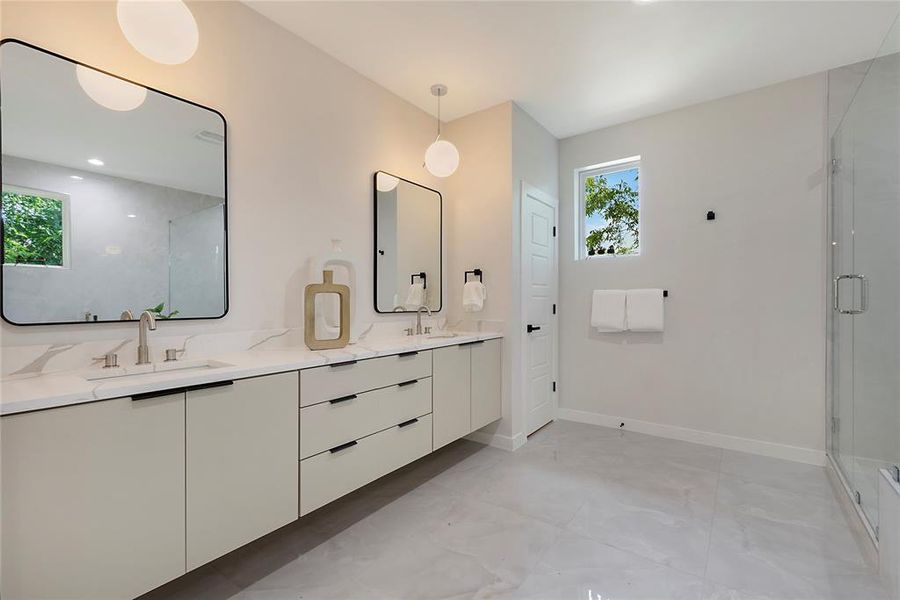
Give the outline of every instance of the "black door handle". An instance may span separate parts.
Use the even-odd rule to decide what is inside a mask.
[[[527,332],[530,333],[541,330],[541,328],[542,327],[529,324],[527,326]]]

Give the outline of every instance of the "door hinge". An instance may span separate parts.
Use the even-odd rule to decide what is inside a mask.
[[[556,226],[553,226],[552,231],[552,236],[555,237],[557,236],[557,230]]]
[[[838,168],[838,160],[834,157],[831,162],[831,173],[834,174],[837,172]]]
[[[557,312],[557,308],[555,302],[552,306],[552,314],[554,314],[554,316]]]
[[[556,382],[554,380],[552,383],[552,391],[555,392],[556,392],[557,386]]]
[[[856,504],[861,505],[861,495],[859,491],[855,491],[855,500]]]
[[[892,465],[889,470],[895,482],[896,482],[900,483],[900,468],[896,465]]]

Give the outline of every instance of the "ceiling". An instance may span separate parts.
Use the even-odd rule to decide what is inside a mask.
[[[2,153],[46,163],[220,197],[225,197],[224,147],[199,140],[194,136],[203,130],[224,135],[224,122],[217,113],[155,92],[148,92],[143,103],[135,109],[123,112],[108,109],[91,99],[78,82],[75,64],[16,43],[2,45],[3,70],[0,76],[3,116]],[[96,157],[106,162],[101,166],[90,165],[87,160]]]
[[[431,83],[447,83],[450,93],[442,102],[442,119],[448,121],[512,99],[559,138],[780,82],[873,57],[900,6],[897,2],[647,2],[624,1],[610,2],[313,2],[244,0],[247,5],[417,106],[435,115],[435,102],[429,91]]]

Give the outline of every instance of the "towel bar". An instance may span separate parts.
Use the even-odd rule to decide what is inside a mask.
[[[427,276],[425,272],[418,273],[413,273],[410,277],[411,285],[415,283],[415,278],[418,277],[422,280],[423,289],[427,289]]]
[[[481,269],[477,268],[469,271],[465,271],[464,276],[464,282],[468,282],[468,275],[471,274],[475,277],[478,277],[479,281],[483,283],[483,273]]]

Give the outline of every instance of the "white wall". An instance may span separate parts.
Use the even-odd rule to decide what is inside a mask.
[[[445,280],[448,292],[448,317],[451,322],[460,322],[467,328],[501,325],[505,335],[503,346],[503,420],[484,429],[481,439],[507,447],[515,447],[524,443],[524,408],[518,379],[521,351],[519,278],[519,186],[523,178],[556,197],[558,153],[556,139],[516,104],[508,102],[447,123],[445,133],[458,147],[461,157],[460,169],[447,181],[445,197],[445,224],[448,247],[454,249],[446,264]],[[462,313],[461,300],[464,271],[481,267],[488,295],[484,310],[479,313]]]
[[[237,2],[190,2],[201,32],[198,53],[184,65],[166,66],[147,60],[128,44],[117,25],[114,2],[4,2],[0,36],[18,38],[221,111],[228,122],[230,312],[223,321],[163,324],[169,333],[258,329],[302,325],[302,291],[307,281],[306,260],[310,255],[330,253],[332,237],[343,239],[344,254],[359,261],[360,318],[374,319],[372,258],[373,230],[372,174],[380,168],[439,190],[442,184],[421,167],[424,149],[433,141],[435,119]],[[116,325],[19,328],[2,324],[2,346],[133,336],[133,325]]]
[[[704,439],[802,459],[820,460],[824,449],[825,315],[824,75],[817,75],[562,140],[560,144],[561,298],[561,403],[563,414],[602,422],[639,421],[662,425],[654,430],[669,434],[686,433],[679,427],[708,433]],[[576,211],[574,173],[577,168],[635,155],[641,155],[641,256],[574,260]],[[590,294],[594,288],[666,287],[666,331],[661,334],[598,334],[589,328]],[[707,210],[716,210],[716,221],[705,221]],[[745,443],[728,436],[758,441]]]
[[[63,237],[68,236],[69,262],[64,268],[9,265],[3,266],[4,286],[4,315],[11,320],[22,323],[83,320],[86,311],[103,320],[117,320],[123,310],[128,309],[136,314],[163,301],[170,312],[170,280],[169,276],[170,220],[222,203],[221,198],[4,155],[3,160],[3,185],[66,194],[69,202],[69,226]],[[179,307],[184,314],[205,315],[221,313],[222,290],[220,286],[207,292],[217,297],[219,309],[213,313],[191,313],[188,306]],[[221,213],[212,225],[221,237],[224,226]],[[73,173],[84,178],[79,182],[69,178]]]

